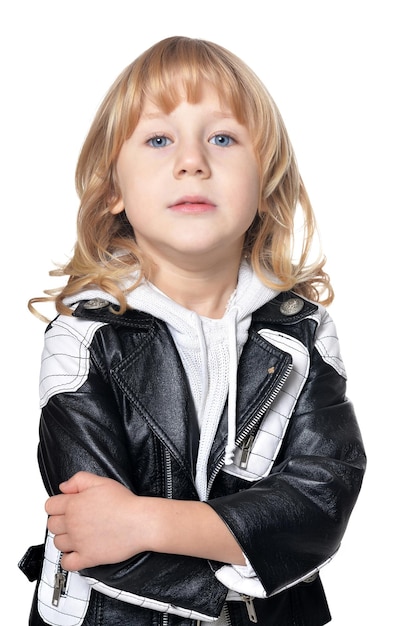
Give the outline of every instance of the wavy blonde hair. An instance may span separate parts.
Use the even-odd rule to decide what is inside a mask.
[[[36,315],[35,302],[54,301],[57,312],[69,314],[64,299],[95,285],[116,297],[123,312],[127,308],[126,293],[137,286],[141,279],[149,275],[150,261],[143,256],[135,241],[133,231],[124,213],[114,214],[110,211],[121,198],[116,173],[116,164],[122,145],[132,134],[140,118],[145,99],[149,98],[168,114],[176,107],[184,93],[190,103],[198,103],[204,82],[208,81],[218,92],[220,99],[249,130],[258,160],[260,177],[260,195],[257,214],[247,233],[243,252],[265,284],[286,290],[291,289],[311,299],[329,305],[333,299],[333,292],[328,275],[322,270],[326,260],[321,251],[313,262],[309,261],[313,243],[318,237],[313,210],[298,169],[292,146],[277,106],[262,82],[242,60],[221,46],[204,40],[185,37],[170,37],[157,43],[146,51],[125,69],[110,88],[98,111],[82,148],[76,170],[76,186],[80,201],[77,223],[77,239],[72,257],[68,263],[50,272],[51,276],[69,276],[67,283],[63,288],[45,291],[46,296],[29,300],[29,307]],[[297,211],[301,210],[302,228],[298,233],[295,224]],[[138,279],[126,289],[122,287],[136,271]]]

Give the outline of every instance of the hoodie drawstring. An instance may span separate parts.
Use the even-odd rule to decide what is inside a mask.
[[[228,332],[229,354],[229,378],[228,401],[228,431],[224,462],[226,466],[232,464],[234,455],[236,434],[236,412],[237,390],[237,375],[238,359],[237,332],[236,328],[238,311],[237,307],[232,306],[228,312]]]

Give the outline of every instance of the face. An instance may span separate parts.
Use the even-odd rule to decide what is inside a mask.
[[[245,234],[256,214],[259,194],[259,177],[257,163],[249,133],[220,102],[216,92],[207,85],[200,102],[192,104],[183,99],[170,114],[166,114],[151,102],[146,102],[141,118],[131,137],[123,144],[117,163],[117,177],[122,197],[113,210],[114,214],[123,210],[133,228],[138,246],[159,266],[164,262],[190,266],[194,264],[240,259]]]

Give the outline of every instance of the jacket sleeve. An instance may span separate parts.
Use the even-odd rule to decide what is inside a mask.
[[[305,385],[296,405],[276,462],[269,476],[260,480],[248,488],[233,494],[212,499],[208,502],[229,527],[239,543],[262,586],[263,595],[267,597],[314,575],[334,554],[338,549],[360,490],[366,463],[364,448],[352,405],[345,395],[346,379],[314,349],[312,353],[310,371]],[[231,566],[224,566],[217,571],[218,578],[231,585]],[[239,573],[235,570],[234,589],[239,590]],[[253,595],[261,595],[255,591]]]
[[[127,444],[126,425],[115,400],[111,385],[100,365],[92,358],[87,339],[88,334],[95,331],[90,324],[83,322],[75,324],[61,319],[47,331],[41,371],[41,389],[42,405],[38,459],[42,478],[49,495],[59,494],[59,484],[78,471],[87,471],[117,480],[136,494],[134,473],[138,472]],[[117,595],[119,599],[159,610],[168,610],[171,605],[203,615],[218,616],[228,590],[216,579],[208,560],[147,552],[121,563],[90,568],[81,572],[95,589],[107,595]],[[80,332],[83,323],[87,328]]]

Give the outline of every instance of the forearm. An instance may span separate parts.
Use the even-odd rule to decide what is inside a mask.
[[[46,510],[49,515],[48,526],[50,531],[55,534],[55,546],[63,552],[62,566],[70,570],[76,570],[123,561],[141,553],[148,552],[186,556],[237,564],[245,564],[241,549],[226,525],[215,511],[204,502],[172,500],[158,497],[138,496],[116,481],[84,472],[80,472],[60,486],[62,493],[49,499],[46,504]]]
[[[204,502],[171,500],[159,498],[139,498],[143,502],[138,502],[138,509],[146,508],[148,519],[148,528],[149,550],[157,552],[190,556],[240,565],[246,564],[241,548],[226,525],[214,510]],[[138,531],[139,540],[143,531],[139,526]]]

